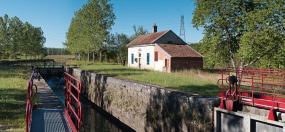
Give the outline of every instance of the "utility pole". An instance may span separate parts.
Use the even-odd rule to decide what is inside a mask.
[[[180,28],[180,36],[184,41],[185,43],[186,41],[185,34],[184,21],[184,15],[181,15],[181,19]]]

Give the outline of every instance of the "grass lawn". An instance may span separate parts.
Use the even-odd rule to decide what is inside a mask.
[[[25,67],[19,68],[20,67],[14,68],[10,67],[0,66],[0,131],[4,129],[4,130],[11,131],[25,131],[26,121],[25,122],[27,95],[27,83],[30,76],[30,72],[29,68]],[[38,98],[34,101],[38,103]]]
[[[106,74],[122,78],[124,78],[141,82],[153,84],[168,88],[194,93],[202,95],[213,96],[217,96],[221,89],[219,89],[217,85],[217,81],[220,77],[219,74],[193,70],[187,71],[178,72],[170,73],[166,73],[150,70],[145,70],[130,68],[126,66],[124,67],[118,64],[108,63],[96,63],[82,62],[75,61],[67,63],[71,64],[80,64],[80,66],[75,68],[96,72],[97,73]]]

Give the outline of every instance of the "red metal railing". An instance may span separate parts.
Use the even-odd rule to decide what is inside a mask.
[[[80,95],[82,86],[81,82],[72,76],[67,73],[64,73],[65,87],[64,86],[65,96],[65,107],[64,111],[73,132],[78,132],[81,130],[85,131],[84,128],[82,120],[82,112],[81,108]]]
[[[34,107],[35,109],[35,106],[33,106],[33,97],[36,95],[37,91],[37,86],[34,84],[33,83],[34,75],[34,71],[32,71],[32,73],[28,82],[27,91],[27,98],[26,113],[26,132],[29,132],[30,130],[31,125],[32,113]],[[33,86],[35,86],[36,90],[35,94],[33,94]]]
[[[233,102],[238,102],[236,103],[250,105],[263,108],[270,109],[270,111],[268,119],[273,120],[277,120],[276,110],[285,112],[285,70],[277,69],[269,69],[247,68],[229,68],[227,69],[221,69],[221,76],[222,78],[218,80],[218,86],[222,89],[222,93],[218,95],[221,100],[220,108],[225,108],[229,110],[233,109],[231,106],[235,107]],[[231,75],[235,75],[237,77],[238,81],[232,88],[230,84],[228,79]],[[226,103],[223,102],[226,101]]]

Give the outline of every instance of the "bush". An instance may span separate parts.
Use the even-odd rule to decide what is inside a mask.
[[[9,56],[9,60],[10,60],[14,59],[14,55],[10,54]]]
[[[6,55],[2,54],[1,57],[1,59],[6,59]]]
[[[46,56],[44,53],[41,53],[40,56],[41,60],[42,59]]]

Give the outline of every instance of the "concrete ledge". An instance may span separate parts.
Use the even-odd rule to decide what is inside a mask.
[[[268,131],[277,132],[285,132],[285,127],[284,129],[285,124],[281,122],[268,120],[267,117],[255,115],[247,112],[243,112],[239,111],[237,112],[229,111],[215,107],[214,110],[214,120],[215,132],[223,132],[234,131],[253,132],[258,132],[263,131],[270,132]]]

